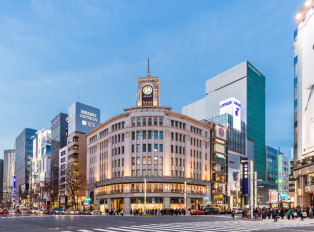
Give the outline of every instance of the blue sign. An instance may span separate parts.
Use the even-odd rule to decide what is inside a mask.
[[[91,198],[85,198],[85,201],[91,201]]]
[[[288,194],[286,193],[281,193],[281,197],[288,197]]]
[[[155,201],[155,198],[152,198],[152,201]]]
[[[204,197],[203,199],[208,201],[209,199],[209,197]]]
[[[248,162],[245,162],[244,165],[243,169],[244,171],[243,170],[244,185],[244,194],[247,195],[248,195],[249,190],[248,192],[249,187],[248,184],[249,186],[248,174],[249,170],[248,172],[248,166],[249,166]],[[246,158],[245,158],[246,160],[248,159]]]

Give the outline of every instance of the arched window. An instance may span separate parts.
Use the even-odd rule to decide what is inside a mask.
[[[146,118],[144,118],[143,121],[143,125],[146,125]]]
[[[152,125],[152,119],[150,117],[148,120],[148,125]]]
[[[159,119],[159,125],[163,125],[163,119]]]
[[[154,125],[155,125],[159,124],[156,122],[158,122],[156,117],[155,119],[154,117]]]
[[[132,126],[135,126],[135,119],[132,119]]]
[[[141,125],[141,121],[140,117],[137,121],[137,125],[140,126]]]

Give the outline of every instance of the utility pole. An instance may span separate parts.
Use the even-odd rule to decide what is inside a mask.
[[[144,214],[146,214],[146,178],[144,178]]]

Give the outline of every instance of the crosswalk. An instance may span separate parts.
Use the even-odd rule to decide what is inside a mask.
[[[267,222],[241,221],[210,221],[206,222],[181,223],[161,224],[151,224],[134,226],[120,227],[115,227],[99,228],[84,230],[86,229],[74,230],[70,231],[87,232],[94,232],[98,231],[107,232],[127,232],[125,231],[134,232],[132,231],[143,232],[147,231],[154,232],[162,231],[169,232],[202,232],[206,231],[229,232],[248,232],[264,230],[267,231],[269,230],[274,231],[286,228],[293,229],[300,226],[299,224],[293,224],[275,223],[272,221]],[[304,224],[301,226],[312,226],[314,225]],[[65,232],[71,232],[69,231],[62,231]]]

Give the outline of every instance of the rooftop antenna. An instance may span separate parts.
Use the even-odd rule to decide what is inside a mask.
[[[151,74],[149,72],[149,58],[148,60],[148,71],[147,76],[149,76],[150,78]]]

